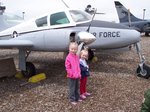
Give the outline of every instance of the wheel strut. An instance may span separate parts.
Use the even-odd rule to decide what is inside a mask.
[[[136,43],[135,45],[136,45],[137,54],[138,54],[140,61],[140,63],[136,71],[137,72],[137,76],[142,77],[148,79],[150,76],[150,67],[148,67],[145,63],[145,58],[142,54],[141,52],[141,48],[140,43]]]

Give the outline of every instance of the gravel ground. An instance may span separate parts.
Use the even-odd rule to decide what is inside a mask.
[[[14,77],[4,78],[0,78],[0,112],[139,112],[140,108],[143,98],[144,91],[150,88],[150,79],[145,79],[137,77],[135,72],[139,62],[139,59],[134,48],[130,51],[119,53],[96,53],[97,58],[98,56],[98,61],[94,63],[90,63],[91,71],[91,77],[89,77],[87,89],[92,93],[92,96],[88,97],[85,101],[81,102],[76,106],[72,106],[68,101],[68,86],[64,64],[64,59],[62,58],[63,54],[61,53],[53,53],[33,52],[29,57],[29,61],[31,61],[35,64],[38,73],[44,72],[47,76],[46,80],[41,81],[37,83],[30,83],[23,86],[19,86],[23,83],[27,81],[27,79],[18,79]],[[150,37],[142,37],[142,45],[143,53],[146,59],[146,64],[150,65],[150,54],[149,45]],[[18,51],[14,50],[0,50],[0,58],[9,57],[15,57],[15,63],[19,63],[16,60]]]

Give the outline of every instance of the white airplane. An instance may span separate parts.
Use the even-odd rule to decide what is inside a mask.
[[[132,44],[136,44],[138,53],[141,61],[140,67],[138,67],[138,73],[139,71],[142,76],[144,72],[144,77],[148,75],[148,71],[147,69],[143,68],[145,64],[139,49],[140,33],[133,29],[129,29],[129,27],[118,24],[117,23],[107,22],[97,20],[93,20],[93,19],[90,14],[89,14],[84,11],[78,10],[66,9],[64,10],[56,10],[25,22],[8,29],[1,32],[0,33],[0,38],[8,38],[8,40],[0,40],[0,48],[18,48],[19,50],[19,67],[25,76],[31,76],[35,74],[35,67],[31,62],[27,62],[27,58],[31,52],[32,51],[43,51],[54,52],[52,51],[59,52],[67,52],[70,41],[76,41],[82,45],[83,43],[87,44],[90,49],[94,49],[98,50],[105,49],[115,49],[119,48],[126,47]],[[145,75],[144,71],[147,71]],[[96,41],[95,39],[96,36]]]

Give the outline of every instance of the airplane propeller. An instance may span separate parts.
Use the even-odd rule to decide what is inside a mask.
[[[83,49],[84,43],[85,42],[81,42],[78,47],[77,55],[80,55],[81,50]]]
[[[97,10],[96,8],[94,11],[94,13],[92,17],[92,19],[88,27],[87,32],[89,32],[92,22],[96,14]]]
[[[96,37],[92,34],[87,32],[81,31],[83,32],[79,32],[77,36],[78,36],[78,42],[79,44],[77,54],[79,55],[80,52],[84,46],[85,45],[87,45],[95,41],[96,39]]]
[[[87,32],[91,31],[90,30],[91,25],[94,18],[96,14],[97,10],[95,7],[94,11],[91,22],[90,23],[87,29]],[[88,59],[91,60],[94,56],[94,54],[92,50],[90,48],[88,51],[89,56]],[[96,36],[95,39],[96,41]]]

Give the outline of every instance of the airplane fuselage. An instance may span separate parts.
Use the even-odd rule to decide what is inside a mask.
[[[96,38],[96,41],[89,45],[90,48],[95,49],[115,49],[130,46],[128,45],[136,43],[141,40],[140,39],[140,33],[135,30],[131,29],[129,29],[129,27],[115,23],[96,20],[91,21],[90,22],[89,15],[82,12],[84,16],[83,17],[79,16],[79,12],[73,11],[72,12],[74,17],[76,13],[77,13],[77,17],[72,18],[76,20],[73,21],[68,12],[57,12],[53,14],[53,13],[49,16],[43,16],[39,18],[33,19],[32,20],[8,29],[4,31],[0,32],[0,38],[6,38],[4,37],[10,38],[9,41],[14,41],[14,45],[9,43],[8,46],[12,46],[15,47],[16,40],[25,40],[30,41],[29,46],[31,42],[34,46],[25,49],[35,50],[48,51],[64,51],[68,50],[68,46],[70,41],[70,33],[74,33],[78,34],[78,32],[87,30],[90,24],[91,24],[91,26],[89,32],[93,34]],[[52,19],[57,13],[61,17],[65,15],[66,17],[57,21],[52,21],[53,19]],[[0,45],[2,46],[5,44],[1,44],[2,40]],[[82,21],[85,19],[87,21]],[[54,20],[56,20],[55,16]],[[26,43],[24,46],[27,45]],[[17,44],[18,46],[18,41]]]

